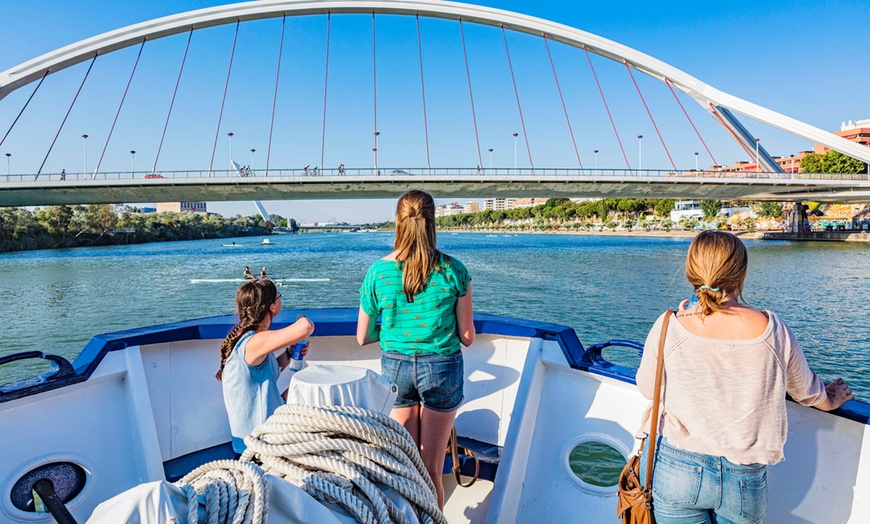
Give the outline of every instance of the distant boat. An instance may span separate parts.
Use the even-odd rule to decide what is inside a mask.
[[[272,244],[269,238],[265,238],[261,241],[260,245],[272,245]]]

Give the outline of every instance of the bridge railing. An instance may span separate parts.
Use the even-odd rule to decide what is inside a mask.
[[[341,178],[356,177],[424,177],[428,176],[483,177],[525,177],[544,178],[548,177],[631,178],[688,178],[741,179],[812,180],[870,180],[870,174],[792,173],[753,171],[730,172],[711,170],[688,170],[682,171],[651,169],[547,168],[463,168],[457,167],[377,168],[314,168],[255,170],[184,170],[162,171],[156,173],[128,171],[89,173],[43,173],[39,175],[25,173],[0,175],[0,180],[11,183],[37,182],[136,181],[143,183],[160,183],[165,180],[212,179],[230,179],[249,180],[266,177],[271,179],[278,178],[335,177]]]

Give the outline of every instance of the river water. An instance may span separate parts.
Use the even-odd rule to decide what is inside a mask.
[[[187,319],[233,313],[234,293],[246,265],[256,274],[265,265],[272,277],[304,280],[283,283],[284,308],[358,307],[358,288],[370,263],[392,250],[392,233],[316,233],[271,236],[272,246],[260,246],[258,237],[24,252],[0,255],[0,315],[3,319],[0,356],[35,349],[73,359],[95,334]],[[657,315],[692,294],[683,274],[683,264],[690,238],[550,235],[501,235],[440,233],[439,248],[463,261],[473,277],[475,311],[533,319],[572,326],[586,346],[618,337],[642,341]],[[750,267],[744,297],[754,307],[778,312],[792,328],[806,351],[810,363],[824,379],[844,376],[863,400],[870,400],[870,287],[867,244],[765,242],[748,240]],[[32,363],[0,367],[0,383],[37,371]],[[608,359],[635,367],[639,359],[628,350],[605,353]]]

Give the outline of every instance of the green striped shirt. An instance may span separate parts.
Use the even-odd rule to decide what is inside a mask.
[[[458,298],[467,294],[470,277],[464,265],[456,259],[442,254],[441,264],[432,273],[425,289],[414,297],[413,302],[408,302],[402,286],[403,263],[392,260],[378,260],[370,267],[360,290],[360,304],[363,311],[372,318],[382,315],[380,334],[381,349],[410,355],[427,353],[432,354],[449,355],[460,349],[455,310],[455,305]]]

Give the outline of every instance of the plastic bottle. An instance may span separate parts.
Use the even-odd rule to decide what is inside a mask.
[[[308,343],[308,338],[295,345],[292,351],[289,366],[293,371],[298,371],[302,369],[303,365],[304,358],[302,352],[303,347]]]
[[[698,301],[697,296],[696,294],[692,294],[692,295],[688,302],[685,309],[689,309],[694,307],[698,305]]]

